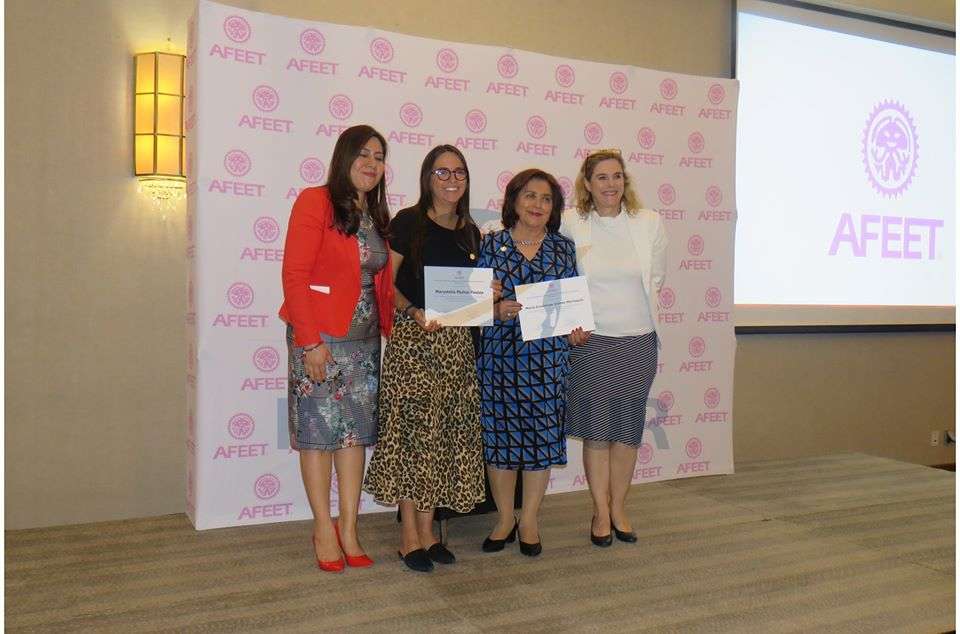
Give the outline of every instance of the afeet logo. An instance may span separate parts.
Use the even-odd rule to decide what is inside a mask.
[[[660,291],[658,301],[660,308],[668,310],[674,306],[677,298],[674,290],[671,287],[663,286]]]
[[[584,128],[584,137],[587,142],[593,145],[600,143],[603,139],[604,133],[602,126],[596,122],[588,122]]]
[[[705,296],[705,303],[710,307],[717,308],[722,301],[722,295],[720,290],[716,287],[710,287],[706,289]]]
[[[498,188],[501,192],[505,192],[506,187],[514,175],[508,171],[503,171],[498,174],[497,180],[497,184]]]
[[[519,69],[519,65],[515,57],[510,54],[504,54],[498,59],[497,64],[498,73],[505,79],[509,79],[515,77],[518,73]]]
[[[653,458],[654,452],[652,446],[648,443],[644,442],[638,447],[637,456],[637,462],[640,464],[648,464]]]
[[[266,500],[274,497],[280,492],[280,481],[277,476],[268,473],[258,477],[254,484],[254,494],[261,500]]]
[[[459,58],[455,51],[449,48],[442,48],[437,53],[435,59],[438,69],[444,72],[449,73],[456,71],[459,65]]]
[[[251,35],[252,31],[249,24],[246,19],[240,16],[233,15],[228,17],[224,20],[223,27],[224,32],[227,37],[234,42],[238,43],[242,43],[247,41]]]
[[[526,123],[526,128],[529,135],[535,139],[541,139],[547,134],[547,124],[544,118],[538,115],[534,115],[529,117]]]
[[[706,344],[703,338],[696,336],[689,339],[688,351],[692,358],[699,358],[706,352]]]
[[[688,147],[691,152],[695,154],[701,153],[705,147],[705,141],[703,135],[698,131],[694,131],[688,137]]]
[[[623,72],[616,71],[610,74],[608,85],[613,93],[622,94],[628,89],[628,78]]]
[[[678,95],[678,86],[675,80],[671,78],[666,78],[660,82],[659,90],[662,97],[667,100],[672,100]]]
[[[407,102],[402,105],[400,109],[400,117],[403,123],[409,127],[415,128],[419,126],[423,119],[423,113],[420,107],[416,104],[412,102]]]
[[[252,166],[252,162],[248,154],[242,150],[235,149],[227,152],[224,158],[224,168],[232,175],[238,177],[245,176],[250,170]]]
[[[676,201],[677,196],[675,187],[669,183],[663,183],[658,187],[657,194],[661,203],[668,206],[673,205]]]
[[[705,201],[712,207],[718,207],[721,203],[723,199],[723,194],[719,187],[715,185],[709,186],[705,192]]]
[[[299,38],[299,42],[302,50],[306,53],[312,55],[318,55],[322,53],[325,48],[326,43],[325,38],[321,32],[313,28],[308,28],[301,32]]]
[[[354,108],[352,100],[348,96],[341,94],[337,94],[330,98],[328,105],[328,110],[333,117],[339,120],[345,120],[351,116]]]
[[[656,142],[656,135],[653,129],[649,127],[643,127],[638,130],[637,136],[637,140],[639,144],[643,149],[648,150],[653,148]]]
[[[909,112],[900,103],[893,101],[883,101],[876,106],[868,118],[862,137],[862,157],[869,181],[877,192],[886,197],[899,197],[909,187],[916,172],[919,145],[917,129]]]
[[[675,397],[671,391],[663,391],[657,396],[657,401],[661,410],[665,412],[669,412],[675,404]]]
[[[255,367],[260,371],[264,373],[268,373],[276,370],[279,365],[280,357],[276,349],[270,346],[262,346],[255,351],[253,355],[253,362]]]
[[[256,219],[253,228],[256,239],[263,243],[267,244],[276,241],[280,234],[280,227],[277,221],[273,217],[264,216]]]
[[[243,413],[237,413],[230,418],[227,426],[228,432],[233,439],[240,440],[244,440],[248,438],[252,435],[255,428],[254,420],[249,414]]]
[[[705,245],[704,239],[699,234],[694,234],[688,239],[687,244],[688,253],[694,257],[698,257],[703,254]]]
[[[227,289],[227,299],[230,305],[237,309],[245,309],[252,305],[254,298],[254,293],[252,288],[249,284],[242,282],[235,282]]]
[[[483,111],[478,109],[472,109],[465,114],[465,124],[468,130],[473,133],[476,134],[482,133],[486,128],[487,124],[487,117]]]
[[[394,58],[394,48],[390,41],[382,37],[378,37],[371,41],[369,49],[372,57],[380,63],[388,63]]]
[[[566,64],[561,64],[556,67],[555,74],[555,79],[558,85],[565,88],[570,88],[575,82],[575,72],[573,68]]]
[[[308,157],[303,160],[299,167],[299,174],[304,181],[311,184],[319,183],[323,180],[325,173],[325,166],[321,160],[315,157]]]
[[[725,97],[725,90],[722,85],[715,83],[709,87],[707,96],[710,102],[715,105],[722,103]]]
[[[703,448],[702,443],[698,437],[692,437],[685,443],[685,452],[690,459],[698,459],[702,453]]]
[[[705,405],[710,409],[715,409],[719,405],[720,399],[720,391],[715,387],[709,387],[704,394],[703,400]]]

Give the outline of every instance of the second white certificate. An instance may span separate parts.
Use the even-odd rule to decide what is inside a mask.
[[[491,287],[494,272],[491,268],[442,267],[424,266],[424,280],[425,316],[428,321],[435,320],[445,326],[481,326],[492,325],[493,313],[493,291]]]
[[[588,330],[595,330],[595,324],[586,276],[577,276],[515,287],[517,301],[523,306],[518,315],[523,340],[527,341],[554,336],[565,336],[578,327]]]

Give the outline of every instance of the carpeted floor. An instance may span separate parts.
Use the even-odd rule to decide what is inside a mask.
[[[534,560],[520,555],[515,544],[499,554],[484,554],[478,549],[492,521],[488,516],[450,520],[450,545],[459,562],[427,575],[409,572],[396,560],[396,526],[392,512],[361,517],[362,536],[376,566],[335,575],[319,572],[311,558],[308,522],[195,532],[184,515],[6,532],[5,611],[7,631],[321,631],[515,631],[791,632],[805,631],[936,633],[955,628],[955,473],[860,454],[848,454],[810,459],[737,464],[737,474],[634,486],[629,505],[641,542],[599,549],[588,543],[589,499],[587,491],[547,496],[542,525],[543,554]]]

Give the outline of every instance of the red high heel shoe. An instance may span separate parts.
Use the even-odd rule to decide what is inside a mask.
[[[337,573],[343,572],[345,564],[344,559],[342,557],[336,560],[330,561],[321,561],[318,556],[316,560],[317,562],[318,568],[326,572]],[[312,535],[311,540],[311,546],[315,548],[315,539]],[[338,538],[338,544],[339,542],[339,536]]]
[[[365,554],[354,556],[347,554],[344,550],[340,536],[338,522],[334,522],[335,531],[340,548],[344,553],[344,558],[348,566],[353,567],[368,567],[372,566],[374,562],[370,557]]]

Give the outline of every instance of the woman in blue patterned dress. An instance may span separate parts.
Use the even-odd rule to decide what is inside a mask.
[[[523,306],[515,300],[515,286],[577,276],[574,243],[558,233],[563,207],[563,191],[553,176],[538,169],[528,169],[517,174],[506,187],[502,215],[504,230],[487,235],[482,242],[478,267],[493,267],[495,278],[503,282],[502,299],[495,305],[494,326],[484,328],[478,365],[481,393],[481,421],[483,430],[484,456],[493,495],[499,514],[498,523],[483,544],[484,552],[500,551],[520,533],[520,550],[524,555],[537,556],[541,551],[538,523],[540,505],[546,490],[552,465],[566,465],[566,449],[563,425],[565,406],[564,386],[568,368],[569,339],[576,344],[584,334],[579,328],[568,337],[558,336],[523,342],[517,314]],[[519,521],[513,516],[514,494],[518,469],[523,471],[523,501]]]

